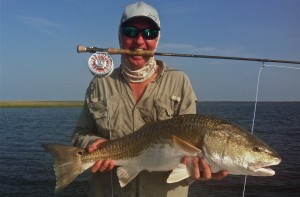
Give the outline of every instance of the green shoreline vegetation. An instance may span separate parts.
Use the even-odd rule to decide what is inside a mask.
[[[52,108],[69,107],[82,107],[83,105],[83,101],[0,101],[0,108]]]
[[[49,108],[76,107],[82,107],[84,102],[82,101],[0,101],[0,108]],[[230,102],[234,103],[235,102],[249,102],[254,103],[254,101],[199,101],[197,102],[204,103],[211,103],[226,102],[230,103]],[[277,102],[281,103],[282,102],[299,103],[300,101],[259,101],[259,103],[264,102]]]

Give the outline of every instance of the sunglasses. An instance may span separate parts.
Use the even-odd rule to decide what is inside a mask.
[[[122,28],[122,32],[126,37],[133,38],[137,38],[139,34],[140,33],[141,33],[143,38],[147,40],[149,40],[154,39],[158,37],[159,31],[160,30],[152,28],[143,29],[141,30],[134,27],[128,26],[126,26]]]

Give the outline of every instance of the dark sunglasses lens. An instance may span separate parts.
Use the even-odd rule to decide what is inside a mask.
[[[159,30],[155,29],[148,29],[140,30],[134,27],[130,27],[131,26],[127,27],[123,27],[122,30],[123,35],[128,36],[126,37],[134,38],[138,37],[139,33],[141,32],[144,39],[153,39],[157,37],[159,33]]]
[[[138,35],[139,34],[139,30],[137,28],[131,27],[123,27],[122,33],[126,36],[132,38],[136,38]]]
[[[157,37],[158,35],[158,30],[154,29],[144,29],[142,32],[144,38],[147,39],[153,39]]]

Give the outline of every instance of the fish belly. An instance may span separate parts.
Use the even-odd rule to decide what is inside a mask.
[[[184,156],[192,156],[180,149],[179,149],[171,144],[154,144],[140,153],[138,156],[132,158],[117,160],[115,161],[116,165],[133,168],[139,171],[145,170],[152,171],[168,171],[173,169],[177,167]]]

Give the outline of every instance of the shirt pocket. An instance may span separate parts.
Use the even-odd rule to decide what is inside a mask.
[[[94,120],[99,134],[103,137],[107,139],[110,137],[109,130],[112,129],[114,130],[117,129],[115,124],[113,123],[113,119],[116,112],[117,107],[119,98],[117,97],[113,97],[113,96],[108,99],[108,106],[105,98],[101,98],[99,101],[90,103],[88,105],[91,115],[92,116]]]
[[[156,116],[157,120],[161,120],[168,119],[174,116],[174,112],[171,105],[170,98],[165,96],[162,97],[156,98],[154,101],[154,106],[156,114]]]

